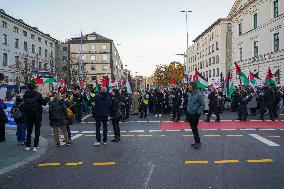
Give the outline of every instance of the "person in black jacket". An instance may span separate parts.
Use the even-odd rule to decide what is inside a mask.
[[[242,121],[246,121],[247,115],[248,115],[247,106],[248,102],[252,99],[252,96],[248,94],[244,87],[245,86],[241,86],[240,96],[239,100],[238,115],[238,120]]]
[[[73,92],[73,102],[75,103],[75,107],[76,111],[75,110],[75,115],[77,122],[81,122],[82,120],[82,111],[83,101],[83,97],[81,93],[81,90],[78,89],[74,94]]]
[[[42,106],[46,106],[48,101],[46,100],[48,99],[43,99],[42,94],[36,91],[36,86],[33,84],[29,83],[27,86],[28,90],[26,92],[23,97],[24,99],[25,106],[25,110],[27,117],[27,138],[25,151],[29,151],[31,146],[31,136],[33,129],[33,124],[35,127],[35,131],[34,146],[33,151],[35,151],[36,152],[39,148],[38,144],[39,144],[40,129],[41,125],[43,109]]]
[[[173,103],[173,116],[172,121],[178,122],[180,121],[181,113],[180,108],[182,101],[182,92],[179,90],[175,88],[174,89],[172,101]]]
[[[16,109],[20,111],[20,117],[14,117],[14,119],[16,123],[17,127],[17,131],[16,135],[17,137],[18,145],[25,145],[26,139],[27,121],[27,117],[25,111],[25,106],[24,102],[23,97],[22,95],[18,95],[17,94],[16,99],[14,106],[11,111],[16,110]],[[11,115],[13,115],[12,113]]]
[[[120,140],[120,135],[119,118],[120,114],[121,114],[119,106],[120,100],[120,95],[118,90],[116,89],[114,89],[111,93],[112,98],[112,102],[110,114],[112,122],[114,133],[114,139],[110,142],[119,142]]]
[[[96,95],[94,103],[95,103],[94,111],[96,122],[96,140],[97,140],[94,145],[97,146],[99,146],[101,142],[101,138],[100,129],[102,123],[103,125],[103,144],[105,144],[106,146],[107,140],[107,134],[108,130],[107,128],[108,116],[110,115],[111,105],[112,101],[110,96],[108,95],[107,90],[106,88],[102,88],[100,94]]]
[[[2,99],[0,99],[0,142],[4,142],[6,140],[5,137],[5,124],[8,120],[6,115],[4,109],[8,108],[7,107]]]
[[[209,101],[209,110],[207,115],[207,119],[204,121],[209,122],[210,122],[210,118],[211,118],[213,112],[216,116],[216,118],[215,122],[220,122],[219,107],[218,101],[219,102],[218,98],[218,94],[217,90],[213,87],[209,90],[211,90],[211,92],[208,97]]]

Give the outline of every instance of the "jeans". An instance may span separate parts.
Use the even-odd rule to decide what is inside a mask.
[[[108,118],[106,117],[100,118],[102,117],[96,117],[96,138],[97,142],[101,142],[101,137],[100,128],[102,123],[103,125],[103,142],[107,142],[107,134],[108,130],[107,125]]]
[[[89,109],[88,102],[83,102],[83,112],[85,113],[89,113]]]
[[[16,134],[18,143],[19,142],[24,142],[26,141],[26,137],[27,123],[17,123],[17,132]]]
[[[70,125],[69,122],[66,126],[67,133],[68,135],[68,139],[71,140],[71,133],[70,129]]]
[[[119,117],[114,117],[116,118],[112,118],[112,123],[114,132],[115,138],[120,138],[120,132],[119,121]]]
[[[189,114],[188,117],[188,121],[190,124],[192,131],[192,132],[194,136],[195,143],[200,143],[200,139],[198,129],[198,124],[200,116],[199,114]]]
[[[31,136],[33,129],[33,125],[35,125],[35,134],[34,143],[34,147],[38,147],[40,133],[41,121],[41,115],[37,115],[33,116],[29,116],[27,123],[27,138],[26,145],[27,147],[31,147]]]

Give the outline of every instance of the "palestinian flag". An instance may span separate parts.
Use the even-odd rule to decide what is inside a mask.
[[[169,84],[170,88],[174,88],[173,87],[175,83],[173,79],[170,80],[170,86]]]
[[[203,77],[196,69],[195,74],[193,78],[193,81],[196,82],[198,88],[201,89],[206,89],[208,86],[208,80],[204,77]]]
[[[246,86],[248,86],[249,82],[249,81],[248,77],[243,73],[245,72],[242,72],[240,66],[239,65],[235,63],[236,69],[236,75],[238,75],[240,79],[241,83],[242,84]]]
[[[36,83],[39,84],[49,84],[54,82],[59,80],[57,79],[59,78],[41,78],[39,77],[36,79]]]
[[[249,78],[250,84],[251,82],[254,86],[256,84],[256,80],[255,77],[253,73],[249,72]]]
[[[269,67],[269,69],[265,79],[265,82],[271,85],[275,85],[276,83],[273,79],[273,75],[270,69]]]
[[[234,82],[232,82],[232,75],[231,71],[229,71],[225,81],[226,81],[227,98],[230,99],[231,99],[231,96],[234,91]]]

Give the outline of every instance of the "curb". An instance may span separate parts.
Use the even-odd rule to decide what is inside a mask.
[[[40,137],[39,143],[40,149],[31,156],[21,161],[6,167],[0,169],[0,175],[2,175],[16,169],[33,161],[34,161],[39,158],[44,154],[46,153],[48,145],[48,140],[41,136]]]

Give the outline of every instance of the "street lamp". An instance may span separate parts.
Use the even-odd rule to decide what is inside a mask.
[[[189,13],[193,12],[189,10],[183,10],[179,12],[184,13],[185,13],[186,17],[186,23],[187,37],[187,46],[186,51],[188,49],[189,43],[188,27],[188,13]]]

